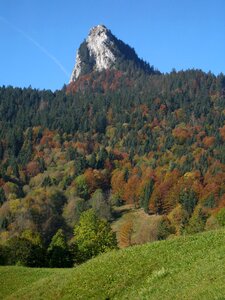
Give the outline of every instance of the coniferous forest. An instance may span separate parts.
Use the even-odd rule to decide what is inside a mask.
[[[56,91],[9,87],[0,87],[0,264],[19,264],[30,266],[68,267],[82,262],[100,253],[137,244],[215,229],[225,226],[225,76],[221,74],[217,76],[200,70],[174,71],[166,75],[156,71],[147,72],[130,63],[119,68],[85,74],[76,81]],[[139,218],[140,224],[134,223]],[[147,220],[144,224],[141,219]]]

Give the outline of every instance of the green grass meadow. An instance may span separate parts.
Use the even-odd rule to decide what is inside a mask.
[[[105,299],[163,299],[179,300],[184,299],[197,299],[201,300],[208,299],[216,299],[220,300],[225,299],[225,230],[218,230],[190,236],[175,238],[170,240],[151,243],[140,246],[136,246],[121,250],[108,253],[97,257],[73,269],[35,269],[14,266],[6,267],[0,267],[0,299],[74,299]]]

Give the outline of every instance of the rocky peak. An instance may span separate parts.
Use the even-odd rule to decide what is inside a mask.
[[[99,35],[100,36],[102,34],[106,34],[110,32],[105,25],[98,25],[96,26],[95,26],[91,28],[88,36],[92,36],[97,35],[95,36]]]
[[[87,38],[81,45],[77,52],[76,57],[76,63],[71,76],[70,82],[74,81],[83,73],[87,73],[88,69],[93,69],[99,71],[110,68],[112,66],[116,59],[110,48],[113,47],[112,35],[110,31],[103,25],[97,25],[91,29]],[[89,64],[89,67],[86,65]]]
[[[115,61],[116,59],[114,55],[111,50],[114,45],[111,32],[103,25],[99,25],[93,28],[92,28],[86,40],[87,44],[87,46],[90,52],[90,56],[94,57],[96,61],[96,67],[95,65],[96,70],[101,71],[101,70],[110,68]]]
[[[151,71],[151,67],[144,62],[140,59],[139,59],[134,50],[134,49],[124,43],[120,40],[116,38],[106,26],[102,25],[97,25],[91,29],[86,39],[80,46],[77,52],[76,57],[76,63],[71,75],[70,82],[76,81],[79,76],[89,73],[93,71],[101,71],[105,69],[115,68],[117,66],[122,63],[125,65],[130,61],[131,61],[139,68]]]

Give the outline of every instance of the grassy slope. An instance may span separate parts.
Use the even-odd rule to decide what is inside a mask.
[[[113,299],[221,299],[225,299],[225,231],[220,231],[208,232],[193,236],[178,238],[172,240],[153,243],[112,252],[98,257],[74,269],[53,270],[45,269],[42,270],[17,267],[0,267],[0,282],[1,292],[8,299]]]
[[[55,269],[36,269],[20,267],[0,267],[0,299],[3,299],[17,291],[23,288],[31,285],[35,282],[37,281],[58,273],[62,271],[61,270]]]

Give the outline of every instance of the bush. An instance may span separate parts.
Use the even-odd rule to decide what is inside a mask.
[[[175,233],[175,229],[171,224],[168,218],[167,217],[163,217],[160,223],[159,222],[158,233],[158,240],[162,240],[167,238],[170,234],[174,234]]]
[[[19,265],[31,267],[41,267],[45,266],[45,252],[43,248],[39,245],[33,243],[29,240],[25,238],[17,237],[13,237],[6,243],[7,257],[7,264],[12,265]]]
[[[118,207],[122,205],[123,205],[123,201],[120,196],[119,196],[116,194],[111,194],[109,200],[111,206],[115,206]]]
[[[0,265],[6,265],[7,263],[6,250],[4,246],[2,245],[0,245]]]
[[[205,226],[205,230],[214,230],[219,228],[219,226],[220,228],[219,223],[216,217],[212,215],[212,216],[209,217],[206,222]]]
[[[201,207],[196,207],[196,208],[189,221],[188,225],[186,229],[186,232],[190,234],[198,233],[199,232],[204,231],[205,225],[207,219],[207,215]]]
[[[220,210],[216,216],[217,219],[220,226],[225,226],[225,208],[224,208],[220,209]]]

